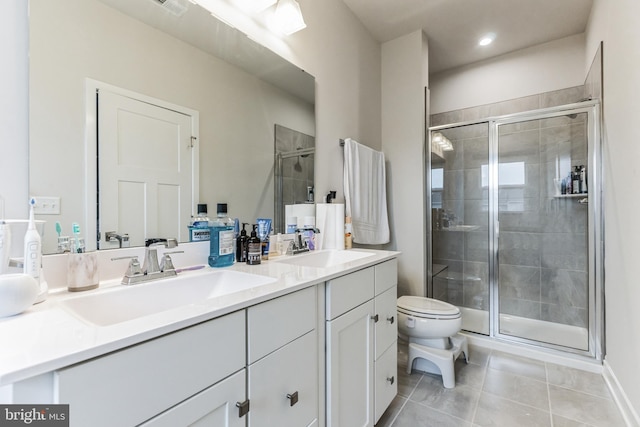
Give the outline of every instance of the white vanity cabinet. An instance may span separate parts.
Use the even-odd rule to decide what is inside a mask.
[[[241,310],[101,357],[56,371],[53,376],[54,394],[54,403],[66,403],[70,405],[70,418],[71,426],[109,427],[114,426],[137,425],[149,420],[148,426],[172,425],[190,425],[179,415],[190,412],[197,416],[194,421],[204,417],[233,420],[239,417],[235,402],[245,402],[245,311]],[[228,426],[244,425],[246,416],[238,423],[219,424]],[[161,413],[165,413],[156,419],[150,420]],[[178,424],[170,421],[179,419]],[[211,387],[220,383],[220,387]]]
[[[397,261],[394,259],[326,282],[326,329],[327,427],[373,427],[397,393],[397,328],[396,319]]]
[[[249,419],[249,427],[304,427],[317,425],[319,405],[318,388],[318,375],[319,363],[317,325],[317,287],[313,286],[248,308],[248,396],[250,404]]]

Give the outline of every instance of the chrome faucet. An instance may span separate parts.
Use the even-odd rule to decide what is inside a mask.
[[[119,248],[123,248],[130,247],[130,244],[129,235],[125,233],[121,235],[114,231],[110,231],[105,233],[105,239],[109,242],[113,242],[117,241],[119,246]]]
[[[290,245],[287,250],[287,254],[296,254],[309,251],[308,242],[302,238],[302,232],[311,231],[315,234],[321,233],[319,229],[314,227],[303,227],[295,229],[295,237],[293,241]]]
[[[158,261],[157,247],[162,246],[169,248],[173,248],[179,245],[174,237],[168,239],[145,239],[145,258],[142,267],[141,267],[137,256],[130,256],[111,258],[112,260],[127,259],[131,259],[121,283],[125,285],[130,285],[145,282],[162,278],[176,276],[177,274],[170,256],[171,254],[184,252],[180,251],[164,252],[161,264]]]

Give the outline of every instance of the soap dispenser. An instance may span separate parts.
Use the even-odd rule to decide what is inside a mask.
[[[250,237],[247,241],[247,252],[246,263],[249,265],[256,265],[261,263],[261,242],[257,235],[256,229],[258,224],[253,224],[253,228]]]
[[[245,227],[249,223],[242,223],[242,229],[236,243],[236,262],[247,262],[247,243],[248,239],[247,234]]]

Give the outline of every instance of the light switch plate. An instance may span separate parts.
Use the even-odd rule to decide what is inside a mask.
[[[41,197],[36,197],[36,204],[34,207],[34,213],[42,215],[60,215],[60,197]]]

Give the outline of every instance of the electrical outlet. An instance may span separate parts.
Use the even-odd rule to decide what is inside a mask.
[[[41,197],[36,197],[36,204],[34,207],[34,213],[42,215],[60,215],[60,197]]]

